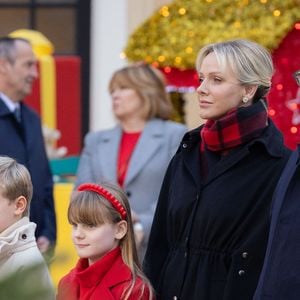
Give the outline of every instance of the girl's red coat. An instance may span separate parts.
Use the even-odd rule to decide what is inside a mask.
[[[123,261],[119,247],[106,254],[102,259],[88,267],[88,259],[80,259],[77,264],[76,267],[60,280],[58,288],[57,300],[104,300],[118,300],[123,299],[122,296],[125,289],[130,285],[132,277],[131,271]],[[137,278],[136,283],[128,300],[149,300],[149,290],[146,285],[143,293],[143,282],[141,278]]]

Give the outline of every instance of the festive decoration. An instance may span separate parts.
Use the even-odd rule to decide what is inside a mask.
[[[294,23],[300,20],[300,0],[224,0],[220,1],[216,0],[175,0],[168,6],[163,6],[152,16],[141,25],[130,37],[124,52],[129,61],[140,61],[142,60],[160,67],[194,68],[195,61],[197,53],[204,44],[226,40],[234,38],[246,38],[256,41],[271,50],[276,48],[282,39],[292,27]]]
[[[269,108],[269,114],[279,129],[283,132],[286,145],[294,149],[300,142],[300,121],[299,117],[300,102],[298,88],[296,81],[293,75],[295,71],[300,70],[300,57],[299,53],[300,49],[300,27],[296,26],[300,22],[297,22],[282,40],[278,47],[273,50],[272,54],[275,67],[275,73],[272,80],[272,87],[268,96]]]

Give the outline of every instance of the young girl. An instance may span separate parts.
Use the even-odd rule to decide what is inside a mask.
[[[154,299],[151,285],[141,271],[137,255],[129,204],[125,195],[118,186],[110,184],[99,185],[87,183],[79,186],[77,190],[73,195],[68,210],[68,220],[73,227],[72,232],[72,239],[80,258],[76,266],[65,276],[60,280],[58,288],[57,300],[73,300],[77,299],[84,300],[114,299],[121,300],[150,300]]]

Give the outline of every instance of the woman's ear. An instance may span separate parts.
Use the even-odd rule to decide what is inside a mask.
[[[18,196],[20,197],[16,198],[14,203],[15,207],[15,215],[17,216],[21,216],[23,214],[27,207],[27,199],[23,196]]]
[[[248,97],[247,98],[252,100],[258,88],[258,86],[256,85],[248,85],[250,86],[246,86],[245,89],[245,93],[244,97]]]
[[[115,238],[118,240],[120,240],[126,235],[127,231],[127,226],[128,226],[126,221],[124,220],[121,221],[116,224]]]

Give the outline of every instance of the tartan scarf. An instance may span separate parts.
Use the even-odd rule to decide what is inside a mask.
[[[206,148],[211,151],[226,153],[231,149],[246,143],[255,138],[261,135],[262,131],[268,126],[268,120],[267,107],[264,99],[261,100],[249,106],[236,108],[227,113],[225,116],[217,120],[208,120],[203,127],[200,133],[202,138],[201,148],[201,152],[204,152]]]

